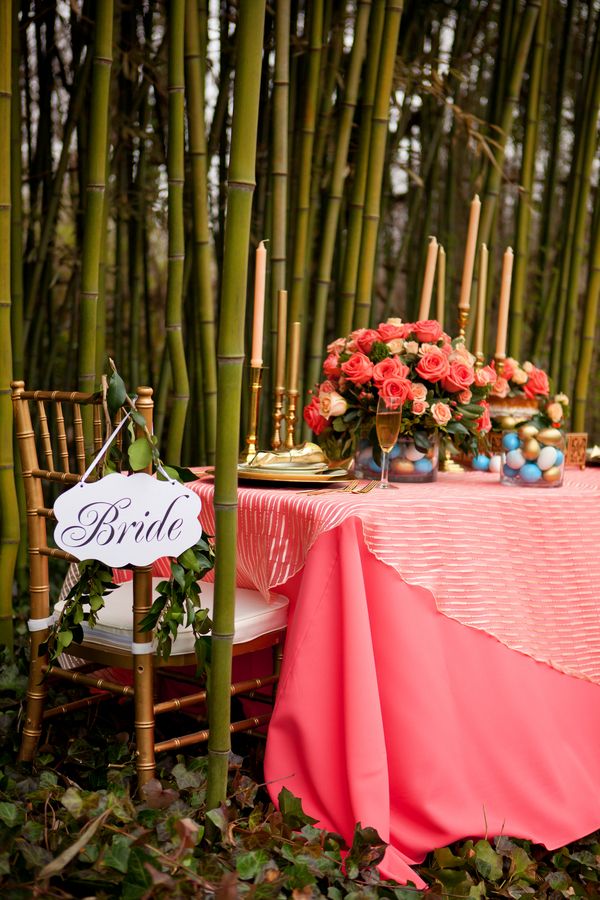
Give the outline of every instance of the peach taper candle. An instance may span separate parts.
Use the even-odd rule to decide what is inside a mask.
[[[252,342],[251,349],[251,367],[261,367],[263,363],[262,354],[264,323],[266,264],[266,253],[265,242],[261,241],[256,251],[253,320]]]
[[[506,350],[510,297],[514,257],[512,248],[508,247],[504,254],[502,270],[498,324],[495,357],[498,366],[502,365],[506,355]]]
[[[425,271],[418,316],[418,321],[423,321],[429,319],[432,292],[439,246],[436,237],[431,235],[427,253]]]

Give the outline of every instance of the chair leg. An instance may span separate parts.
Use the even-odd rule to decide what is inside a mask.
[[[47,655],[40,656],[38,652],[40,644],[47,639],[47,631],[40,631],[31,633],[30,648],[31,654],[26,702],[26,713],[18,759],[21,762],[31,762],[34,758],[42,730],[42,719],[47,693],[47,685],[44,675],[43,667],[47,664]]]
[[[136,737],[138,788],[155,777],[155,760],[154,737],[155,724],[154,707],[154,669],[153,654],[151,649],[152,633],[140,632],[140,623],[149,611],[152,603],[152,583],[151,566],[134,568],[133,591],[133,627],[134,679],[135,739]]]

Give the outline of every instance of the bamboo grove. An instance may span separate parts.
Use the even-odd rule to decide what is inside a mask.
[[[470,200],[477,191],[482,199],[480,237],[490,248],[487,341],[493,347],[501,253],[509,243],[516,251],[510,326],[510,355],[549,368],[556,388],[572,396],[572,427],[600,440],[597,312],[600,295],[600,194],[598,190],[598,115],[600,104],[600,1],[590,0],[280,0],[267,4],[250,0],[78,0],[8,0],[0,5],[0,137],[5,148],[0,173],[0,420],[3,426],[0,447],[0,615],[8,619],[18,533],[8,383],[13,376],[39,386],[95,388],[110,355],[129,384],[150,383],[155,389],[157,434],[168,462],[200,465],[236,454],[238,418],[220,419],[241,394],[245,292],[253,277],[254,249],[263,238],[269,247],[263,441],[268,443],[271,378],[277,334],[277,291],[289,290],[291,319],[303,322],[303,399],[317,377],[325,344],[339,334],[394,314],[411,320],[417,311],[429,234],[445,247],[445,327],[453,332]],[[240,71],[256,90],[257,122],[252,122],[254,99],[233,100]],[[217,416],[217,370],[225,399]],[[231,502],[231,485],[222,481],[223,502]]]

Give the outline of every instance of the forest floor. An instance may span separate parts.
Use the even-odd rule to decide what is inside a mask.
[[[273,807],[262,782],[262,741],[239,735],[231,758],[228,800],[219,809],[205,810],[207,759],[201,753],[160,757],[157,779],[136,795],[129,712],[124,706],[104,704],[53,722],[45,733],[35,767],[16,764],[22,705],[26,687],[26,629],[24,618],[17,622],[17,645],[14,659],[0,658],[0,897],[15,900],[30,898],[124,898],[130,900],[151,898],[202,897],[230,900],[237,897],[348,898],[472,898],[600,898],[600,833],[556,851],[508,838],[466,840],[432,853],[417,871],[430,886],[425,892],[381,880],[376,866],[386,847],[373,829],[357,827],[351,848],[339,836],[321,830],[302,810],[301,801],[284,790],[279,797],[279,811]]]

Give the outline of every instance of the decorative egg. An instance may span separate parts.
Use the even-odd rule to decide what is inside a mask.
[[[517,424],[516,419],[512,416],[502,416],[499,420],[500,427],[504,430],[510,430],[515,428]]]
[[[556,465],[557,455],[557,450],[551,446],[544,446],[541,450],[537,459],[537,464],[542,471],[545,471],[550,469]]]
[[[539,441],[544,444],[556,446],[562,442],[563,436],[560,430],[553,428],[547,428],[540,431],[537,436]]]
[[[510,431],[503,435],[502,441],[502,445],[505,451],[510,451],[519,448],[520,443],[518,435],[514,432]]]
[[[431,473],[433,466],[432,461],[426,458],[422,458],[414,461],[414,471],[423,474]]]
[[[543,472],[543,478],[545,482],[552,483],[556,483],[560,481],[561,477],[561,470],[558,466],[554,466]]]
[[[504,475],[509,478],[515,478],[519,474],[519,470],[513,469],[509,466],[505,464],[502,470]]]
[[[390,461],[400,456],[402,451],[399,443],[398,443],[394,445],[394,447],[390,450],[389,455],[389,457]]]
[[[374,472],[379,473],[381,472],[381,466],[378,465],[373,457],[371,457],[368,461],[367,465],[370,470]]]
[[[528,424],[521,425],[518,429],[518,433],[521,440],[527,440],[525,439],[536,437],[538,433],[538,428],[529,422]]]
[[[522,450],[523,455],[525,459],[530,461],[535,460],[538,458],[541,448],[539,442],[534,438],[530,438],[524,442]]]
[[[555,465],[558,466],[562,466],[562,465],[564,461],[564,454],[561,449],[556,449],[556,456]]]
[[[408,474],[413,473],[415,469],[414,465],[411,461],[401,458],[397,458],[390,463],[390,472],[397,474]]]
[[[490,458],[483,454],[478,454],[473,458],[472,462],[472,466],[475,470],[484,471],[488,471],[490,468]]]
[[[514,450],[509,451],[506,456],[506,462],[509,467],[513,469],[520,469],[525,463],[525,458],[521,450],[519,448]]]
[[[489,471],[494,473],[498,473],[501,471],[502,461],[501,455],[496,454],[491,457],[489,464]]]
[[[405,458],[409,460],[414,462],[423,459],[425,456],[425,454],[418,450],[416,446],[411,442],[407,447],[405,453]]]
[[[542,473],[539,467],[535,464],[531,462],[527,462],[519,471],[519,474],[522,480],[527,483],[534,483],[540,480]]]

